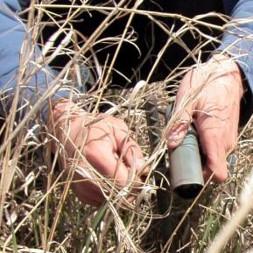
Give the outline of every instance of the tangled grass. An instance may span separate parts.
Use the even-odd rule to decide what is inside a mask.
[[[174,101],[178,80],[187,70],[180,65],[174,70],[170,71],[166,79],[148,85],[157,66],[164,52],[171,44],[176,43],[186,49],[182,37],[186,31],[191,31],[196,37],[201,38],[195,49],[188,53],[188,57],[194,59],[195,63],[199,64],[202,46],[220,41],[217,37],[213,37],[198,29],[198,25],[222,31],[233,23],[220,26],[209,23],[205,18],[215,16],[226,22],[227,17],[214,13],[197,16],[191,19],[178,14],[139,10],[140,1],[136,1],[133,7],[128,0],[123,0],[116,6],[105,5],[93,5],[86,1],[57,5],[52,1],[32,2],[28,10],[27,26],[33,41],[37,41],[46,25],[58,27],[57,32],[52,35],[48,41],[42,43],[42,57],[36,60],[34,74],[40,66],[49,64],[59,55],[67,55],[70,59],[50,84],[46,94],[33,105],[22,120],[15,124],[15,114],[18,108],[18,92],[13,101],[12,109],[1,130],[3,137],[0,153],[1,158],[0,209],[0,248],[2,252],[100,252],[151,252],[211,252],[251,252],[253,232],[251,209],[252,179],[245,186],[244,182],[252,167],[252,120],[241,130],[233,160],[230,164],[230,178],[226,183],[218,186],[213,183],[208,184],[194,201],[182,200],[167,189],[163,189],[167,197],[167,211],[160,215],[156,201],[156,193],[159,187],[155,185],[154,177],[156,168],[166,152],[165,144],[162,137],[156,148],[151,150],[148,135],[148,128],[146,120],[145,102],[151,94],[156,94],[159,111],[163,112],[167,104]],[[46,132],[46,127],[33,117],[40,109],[43,102],[62,85],[84,85],[80,65],[87,65],[94,75],[94,88],[83,94],[74,93],[73,98],[90,112],[96,113],[101,104],[110,106],[106,113],[114,115],[125,120],[131,129],[131,133],[141,146],[151,171],[142,186],[135,202],[127,207],[122,208],[118,203],[128,188],[116,191],[110,199],[98,209],[79,202],[69,187],[71,178],[65,175],[57,163],[57,151],[55,156],[51,155],[49,144],[53,137]],[[143,15],[160,27],[169,38],[160,50],[147,79],[136,84],[133,89],[109,90],[112,72],[117,71],[114,66],[123,43],[128,43],[135,47],[134,33],[130,33],[131,23],[135,15]],[[81,44],[78,39],[80,35],[71,24],[79,19],[83,12],[91,12],[96,10],[105,14],[105,18],[89,38],[82,37]],[[111,43],[116,45],[114,54],[110,62],[100,63],[92,46],[99,43],[107,45]],[[123,16],[128,16],[124,31],[117,37],[100,37],[104,30]],[[159,17],[179,19],[183,24],[181,28],[175,31],[160,21]],[[63,7],[67,18],[63,19],[53,11]],[[28,60],[26,55],[21,56],[21,69],[25,67]],[[161,112],[160,126],[161,132],[165,125]],[[55,43],[61,35],[61,43]],[[46,15],[47,21],[43,20]]]

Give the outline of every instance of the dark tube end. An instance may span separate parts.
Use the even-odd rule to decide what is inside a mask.
[[[181,185],[175,188],[174,191],[181,197],[185,199],[191,199],[196,197],[199,193],[203,187],[203,185],[199,184],[183,184],[185,185]]]

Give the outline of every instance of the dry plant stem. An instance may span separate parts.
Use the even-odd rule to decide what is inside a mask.
[[[11,141],[18,135],[20,131],[24,128],[28,121],[32,119],[40,109],[42,104],[53,94],[60,88],[61,84],[60,85],[60,80],[64,73],[63,70],[56,78],[52,83],[47,90],[38,100],[34,105],[32,108],[24,117],[20,122],[13,132],[9,135],[7,139],[5,140],[0,149],[0,155],[3,153]],[[67,69],[72,64],[68,64],[64,69]]]
[[[18,161],[18,156],[13,160],[16,162],[12,163],[11,155],[12,147],[12,142],[10,141],[6,143],[6,152],[1,154],[1,157],[3,161],[3,170],[1,178],[0,187],[0,229],[1,227],[3,211],[3,208],[5,200],[6,193],[7,193],[11,184],[12,179],[15,172],[15,167]],[[11,133],[14,128],[16,113],[18,107],[18,103],[20,91],[20,87],[18,84],[17,86],[13,100],[10,110],[11,113],[9,115],[6,120],[7,124],[6,125],[6,130],[4,140],[8,139],[8,137]],[[22,83],[25,71],[24,65],[25,65],[26,60],[23,54],[21,52],[21,58],[20,62],[22,67],[20,67],[17,75],[18,83]],[[18,155],[21,151],[20,147],[18,149],[16,149],[20,152],[15,155]],[[10,166],[10,160],[11,161],[11,165],[13,166]],[[20,138],[23,135],[21,134]]]
[[[29,27],[29,32],[31,32],[30,36],[34,39],[38,37],[39,35],[39,26],[34,25],[34,23],[38,23],[37,24],[41,21],[43,13],[41,10],[36,13],[35,12],[35,7],[34,9],[35,1],[36,0],[32,0],[30,4],[30,6],[28,14],[28,18],[27,27]]]
[[[37,203],[27,215],[26,213],[26,215],[16,227],[11,235],[8,237],[3,246],[3,252],[1,253],[6,253],[6,247],[8,246],[12,239],[14,234],[18,233],[17,232],[27,220],[31,215],[44,201],[51,192],[52,191],[54,190],[57,185],[58,182],[61,178],[62,177],[64,172],[62,171],[55,181],[53,185],[50,188],[48,192],[44,194],[44,195]]]
[[[50,168],[50,172],[48,173],[47,186],[47,192],[49,191],[50,187],[51,187],[54,170],[56,165],[59,154],[59,150],[57,150],[57,151],[52,162],[51,163],[51,144],[49,144],[50,146],[46,149],[47,153],[47,157],[46,161],[48,161],[48,168]],[[45,219],[44,226],[44,231],[42,241],[42,246],[45,250],[47,244],[48,226],[48,213],[47,215],[49,208],[49,196],[48,194],[45,201],[44,218]]]
[[[18,246],[18,248],[16,252],[21,253],[29,253],[27,252],[32,253],[54,253],[57,251],[53,252],[49,251],[45,251],[41,249],[34,248],[30,248],[28,249],[27,247],[23,246]],[[11,253],[15,252],[13,250],[13,248],[6,248],[7,252],[6,250],[6,253]]]
[[[206,253],[216,253],[223,252],[223,249],[238,227],[247,217],[252,208],[252,204],[251,201],[249,201],[246,203],[236,211],[232,219],[225,224],[216,236],[212,243],[207,250]]]
[[[72,181],[75,171],[73,168],[68,174],[67,181],[67,182],[64,187],[64,189],[58,204],[56,214],[57,212],[55,219],[54,219],[52,227],[50,231],[49,237],[47,241],[48,242],[52,242],[53,240],[54,234],[56,230],[57,224],[60,217],[61,211],[65,202],[67,196],[69,192],[70,184],[71,186]],[[45,246],[46,246],[45,250],[49,250],[50,244],[46,243]]]
[[[186,24],[180,28],[177,32],[173,32],[174,28],[175,28],[173,24],[169,29],[165,27],[166,26],[159,21],[155,19],[151,16],[148,16],[150,20],[154,22],[154,24],[155,24],[163,30],[165,34],[167,34],[170,41],[167,41],[167,42],[164,47],[159,54],[160,55],[162,51],[162,50],[166,50],[169,44],[172,42],[181,46],[188,54],[187,58],[188,57],[192,57],[192,59],[196,61],[196,58],[194,54],[194,50],[190,50],[187,46],[182,39],[182,38],[180,35],[184,33],[189,30],[189,25],[186,21]],[[194,29],[194,27],[191,27],[190,30]],[[153,69],[155,65],[156,67],[156,62],[153,66]],[[198,31],[200,32],[199,29]]]
[[[35,20],[35,9],[34,7],[35,1],[33,0],[30,5],[30,8],[28,14],[28,18],[27,27],[29,27],[32,32],[31,37],[35,40],[39,33],[39,26],[34,25],[34,21],[38,24],[41,20],[42,19],[43,11],[39,10]],[[42,246],[45,251],[47,251],[46,249],[47,245],[48,223],[48,216],[47,214],[49,206],[49,195],[47,195],[45,202],[45,209],[44,220],[45,218],[44,227],[42,241]],[[40,64],[40,63],[44,64],[46,60],[48,65],[51,61],[52,56],[47,59],[46,58],[46,53],[52,45],[49,41],[49,46],[45,46],[46,50],[42,51],[42,56],[35,60]],[[50,189],[52,177],[52,173],[54,169],[56,161],[55,159],[53,166],[49,166],[50,169],[51,167],[51,173],[49,173],[47,183],[47,191],[51,190]],[[62,43],[57,47],[56,51],[59,52],[62,50]],[[47,161],[50,161],[50,154],[48,151],[47,156]],[[51,101],[49,101],[49,110],[51,110],[52,106]],[[52,149],[48,149],[49,152]],[[61,31],[61,29],[58,30]]]
[[[121,0],[117,6],[111,10],[111,12],[104,20],[99,26],[91,35],[87,40],[80,50],[80,52],[78,52],[78,57],[80,53],[86,54],[85,53],[88,51],[95,41],[102,33],[107,27],[108,24],[113,17],[119,12],[119,8],[127,1],[125,0]],[[76,59],[75,55],[74,58],[75,59]],[[80,6],[79,7],[80,9]]]
[[[110,212],[110,210],[106,210],[103,218],[104,226],[101,230],[101,232],[99,236],[99,240],[97,253],[98,252],[102,252],[103,250],[103,246],[106,239],[107,241],[106,235],[109,231],[111,225],[113,221],[113,218]],[[103,205],[107,207],[107,204]]]
[[[165,81],[167,82],[165,83],[169,83],[169,82],[174,80],[185,75],[189,70],[189,68],[184,68],[180,71],[176,70],[179,68],[189,59],[190,59],[189,55],[183,59],[178,65],[178,68],[173,69],[169,74]],[[211,42],[207,41],[203,43],[201,43],[192,50],[192,54],[193,53],[197,55],[200,56],[202,48],[206,46],[206,45],[210,43]],[[197,59],[196,64],[198,64],[201,62],[198,60]],[[197,53],[198,52],[200,53]]]
[[[206,253],[217,253],[222,252],[223,249],[236,230],[239,226],[247,217],[247,216],[252,209],[253,208],[253,204],[251,200],[252,196],[253,182],[253,173],[251,173],[251,174],[248,181],[245,185],[240,196],[241,204],[239,208],[235,213],[231,220],[227,221],[227,223],[223,226],[210,245],[207,250]]]
[[[73,160],[76,160],[77,162],[72,164],[72,165],[67,176],[67,183],[64,188],[64,190],[58,205],[57,210],[57,214],[54,220],[50,233],[48,241],[49,242],[53,241],[53,237],[56,230],[57,225],[61,212],[63,205],[67,196],[70,185],[70,184],[74,182],[72,180],[75,172],[75,168],[78,166],[78,162],[80,159],[82,155],[81,154],[77,147],[76,147],[75,151],[76,150]],[[68,118],[71,117],[71,110],[74,110],[70,108],[68,112],[64,114],[64,117]],[[62,145],[65,146],[65,142],[66,142],[68,138],[68,134],[67,133],[66,139]],[[82,151],[84,144],[85,146],[85,137],[81,148]],[[99,218],[99,220],[94,224],[97,224],[93,226],[95,226],[94,230],[101,218]],[[84,157],[82,157],[82,160],[84,160]],[[54,127],[51,128],[54,130]],[[64,125],[68,123],[66,121],[66,123]],[[63,127],[66,128],[66,127],[67,126]],[[88,238],[87,241],[89,241]]]
[[[209,17],[218,17],[225,21],[229,20],[223,15],[216,13],[213,12],[202,15],[198,15],[193,18],[189,18],[179,14],[169,13],[156,11],[142,10],[117,7],[118,10],[126,13],[130,13],[134,12],[135,14],[144,15],[150,15],[154,16],[163,17],[174,18],[185,22],[189,22],[193,25],[199,24],[207,27],[222,31],[224,30],[223,26],[216,25],[202,20],[201,19]],[[66,5],[62,4],[58,5],[50,4],[34,4],[35,8],[39,9],[44,8],[72,8],[83,9],[93,11],[91,10],[111,11],[115,9],[115,7],[99,6],[89,5],[85,4],[79,5]],[[237,23],[240,21],[240,23],[245,22],[250,22],[250,20],[248,19],[239,19]],[[226,28],[231,26],[233,24],[228,24],[227,23]],[[233,23],[236,23],[234,20]]]
[[[179,35],[187,31],[187,25],[183,25],[176,33],[171,33],[169,30],[168,34],[171,35],[168,39],[164,46],[162,47],[157,56],[156,60],[153,65],[146,80],[146,84],[148,83],[154,72],[162,57],[166,51],[166,50],[173,41],[174,38],[180,37]],[[141,95],[144,95],[145,89],[142,90],[143,94]]]
[[[46,239],[45,242],[44,246],[45,250],[49,250],[50,244],[47,244],[53,241],[53,238],[56,230],[57,224],[59,220],[61,212],[62,209],[69,191],[70,186],[72,182],[72,181],[75,171],[76,164],[73,164],[73,165],[69,171],[66,182],[67,182],[64,187],[64,189],[57,207],[56,217],[54,219],[50,232],[48,239],[44,238]],[[50,123],[54,126],[49,128],[51,129],[49,130],[53,131],[55,137],[55,121],[53,117],[52,118],[53,123]],[[56,162],[56,158],[59,156],[59,152],[63,152],[64,151],[59,149],[61,148],[58,148],[55,153],[55,160]],[[70,110],[66,112],[66,117],[69,118],[71,114],[71,109],[68,109]],[[65,146],[65,142],[61,145]],[[67,124],[67,123],[68,122],[64,123]],[[66,140],[67,142],[67,137]]]
[[[6,194],[9,190],[13,177],[14,176],[16,167],[19,160],[19,157],[21,153],[22,148],[22,144],[19,142],[22,142],[22,136],[23,138],[22,134],[19,138],[15,147],[15,151],[13,155],[12,154],[11,150],[12,152],[11,142],[7,148],[3,158],[3,169],[1,177],[0,188],[0,229],[1,227],[2,219],[5,200]]]
[[[107,73],[103,82],[105,83],[103,84],[107,84],[109,80],[111,73],[112,70],[117,58],[123,43],[127,33],[129,27],[135,14],[133,13],[131,13],[130,17],[128,19],[127,23],[125,27],[122,35],[120,39],[120,41],[117,47],[110,65],[108,69]],[[139,6],[143,1],[144,0],[137,0],[133,8],[134,10],[138,8]],[[101,93],[100,94],[100,98],[103,94],[104,89],[103,88]],[[98,108],[95,108],[95,112],[97,109]],[[97,105],[98,107],[98,102]],[[105,85],[104,87],[106,87]]]
[[[92,221],[91,228],[92,231],[94,231],[98,228],[97,227],[101,221],[104,216],[106,211],[107,211],[108,205],[108,203],[105,203],[97,212],[97,213]],[[89,252],[90,248],[90,244],[92,236],[92,233],[90,233],[86,241],[84,249],[83,248],[82,252],[87,253]],[[85,248],[85,252],[84,250]]]
[[[226,216],[226,215],[214,210],[212,207],[208,207],[201,204],[197,205],[201,208],[206,210],[206,211],[218,216],[219,216],[225,220],[228,221],[230,221],[231,217]],[[238,225],[238,228],[242,229],[240,230],[244,230],[246,229],[242,226]]]
[[[175,43],[183,47],[186,51],[188,50],[182,42],[182,37],[187,30],[193,34],[205,39],[205,41],[198,44],[191,52],[188,56],[188,59],[192,57],[194,61],[198,62],[198,58],[201,54],[202,46],[215,41],[215,38],[209,37],[207,34],[203,33],[194,26],[197,24],[201,26],[209,27],[221,31],[228,26],[217,26],[205,22],[205,17],[217,16],[213,14],[195,16],[193,19],[186,18],[180,15],[157,12],[153,12],[135,9],[125,8],[130,1],[123,1],[124,5],[112,7],[95,6],[82,4],[83,5],[77,5],[75,0],[70,3],[73,5],[58,5],[48,4],[49,9],[54,6],[56,8],[60,8],[64,7],[68,8],[67,18],[58,22],[54,17],[55,13],[49,12],[48,13],[53,25],[56,25],[65,37],[66,38],[53,54],[47,57],[45,56],[45,52],[49,53],[53,51],[56,39],[59,39],[59,33],[51,37],[50,40],[53,39],[53,43],[46,44],[45,49],[42,53],[41,62],[40,59],[36,59],[34,73],[40,69],[43,64],[48,64],[57,53],[61,54],[65,53],[70,55],[73,59],[69,65],[60,73],[61,77],[57,77],[60,84],[62,78],[66,77],[69,71],[69,68],[76,64],[80,58],[84,64],[88,62],[85,54],[81,55],[84,52],[91,51],[95,44],[104,42],[97,39],[113,22],[117,22],[117,18],[127,14],[136,15],[143,15],[157,26],[170,38],[172,38],[171,43]],[[58,220],[59,215],[63,214],[62,205],[66,205],[70,204],[71,208],[74,203],[78,207],[80,206],[72,200],[67,200],[67,203],[63,203],[65,200],[65,195],[67,192],[69,181],[63,183],[67,190],[61,195],[54,196],[58,206],[57,211],[52,211],[53,219],[53,224],[51,224],[41,217],[45,214],[45,218],[48,212],[47,209],[51,207],[51,204],[48,197],[50,192],[52,192],[52,187],[58,187],[59,183],[55,185],[52,181],[50,177],[48,177],[48,181],[46,197],[40,200],[40,205],[45,203],[45,208],[40,208],[37,204],[32,210],[33,217],[38,218],[40,227],[38,231],[31,229],[31,234],[39,233],[38,242],[36,246],[29,242],[26,246],[16,245],[17,249],[22,251],[40,252],[44,252],[46,248],[52,245],[57,245],[55,252],[69,252],[69,246],[75,250],[80,249],[80,245],[85,245],[90,240],[89,244],[83,251],[91,252],[91,249],[97,250],[97,252],[103,251],[108,252],[144,252],[139,248],[141,237],[146,229],[145,225],[150,223],[152,219],[161,218],[155,215],[151,214],[149,210],[146,212],[147,209],[142,210],[143,204],[140,200],[138,203],[138,199],[142,199],[143,193],[139,194],[136,205],[136,209],[126,214],[120,212],[118,204],[125,191],[119,191],[116,189],[112,189],[115,193],[116,197],[112,199],[106,195],[109,205],[107,205],[107,212],[109,217],[107,220],[102,217],[103,223],[100,228],[98,221],[98,229],[94,229],[93,223],[91,227],[87,227],[86,237],[82,243],[83,234],[78,233],[79,229],[75,231],[71,230],[76,229],[75,224],[71,221],[63,221],[63,225],[71,223],[69,228],[70,230],[68,235],[59,236],[62,225]],[[70,23],[75,22],[75,14],[82,10],[89,12],[96,11],[100,11],[111,17],[96,30],[95,34],[91,40],[84,39],[86,46],[82,47],[78,45],[70,49],[65,47],[69,46],[68,42],[75,44],[75,39],[73,39],[75,32],[72,28]],[[148,94],[156,91],[156,88],[152,91],[145,88],[146,83],[143,80],[134,90],[131,95],[126,97],[121,95],[122,99],[120,103],[111,104],[114,106],[108,112],[112,114],[116,112],[121,116],[129,119],[131,125],[136,126],[134,121],[143,113],[142,107],[143,101]],[[100,77],[96,84],[96,93],[92,93],[93,105],[97,102],[97,104],[104,100],[104,96],[103,88],[108,86],[108,76],[111,71],[118,71],[113,69],[114,63],[110,62],[104,62],[104,73],[101,73]],[[172,17],[186,23],[185,30],[176,31],[179,33],[173,33],[174,29],[170,29],[155,17]],[[28,155],[24,151],[20,156],[16,155],[20,152],[7,145],[11,145],[5,142],[6,148],[2,150],[2,156],[6,160],[4,161],[8,166],[3,167],[13,166],[7,163],[14,157],[17,158],[17,161],[22,163],[21,156]],[[104,41],[116,45],[120,50],[121,44],[128,40],[129,26],[131,23],[129,18],[129,24],[124,24],[125,28],[118,37],[114,39],[110,38],[105,38]],[[14,227],[14,232],[7,240],[7,245],[11,243],[11,237],[14,237],[16,232],[22,233],[23,229],[30,229],[29,226],[34,225],[32,219],[30,221],[31,213],[29,211],[25,218],[25,222],[19,223],[16,225],[19,227]],[[151,167],[154,168],[159,160],[159,156],[164,152],[165,144],[163,139],[162,139],[158,149],[151,154],[148,164],[152,164]],[[176,87],[175,77],[183,74],[186,70],[179,65],[175,72],[171,71],[165,81],[171,88],[174,84]],[[29,21],[33,38],[37,38],[40,27],[39,21],[42,15],[34,16],[33,13],[31,20]],[[47,12],[47,10],[42,7],[47,5],[33,5],[29,8],[34,12],[34,6],[37,10],[38,14]],[[103,178],[100,178],[105,185],[108,192],[113,186]],[[78,245],[72,244],[73,238],[72,234],[75,234],[76,231],[77,236],[81,236],[78,240]],[[70,212],[66,209],[66,215],[73,214],[79,216],[80,211],[74,210]],[[114,237],[115,233],[109,227],[112,218],[116,232],[116,238]],[[15,139],[19,140],[19,136],[22,140],[23,131],[17,131]],[[145,185],[143,191],[156,188],[152,185]],[[82,221],[78,224],[78,228],[82,231],[82,225],[87,223]],[[48,162],[48,167],[54,168],[57,155],[56,153],[55,159],[51,166]],[[163,49],[166,49],[167,45],[163,45],[158,50],[162,53]],[[148,252],[161,252],[161,249],[153,249]],[[111,57],[118,61],[117,53]],[[49,89],[46,93],[50,92],[52,94],[55,88],[51,89]],[[126,225],[126,215],[132,215],[131,217],[127,216],[128,223]],[[18,233],[17,235],[17,243],[20,243]],[[60,87],[57,82],[52,82],[53,85],[57,85]],[[41,106],[36,103],[38,111]],[[33,249],[37,247],[39,248],[43,247],[44,250],[38,249]],[[5,250],[11,251],[12,250],[5,247]],[[47,95],[43,98],[45,99],[50,96]],[[83,0],[83,4],[88,2]],[[129,107],[127,112],[125,107]],[[47,155],[45,159],[50,159]],[[35,190],[31,187],[30,185],[30,190]],[[16,195],[12,195],[15,200]],[[26,122],[30,120],[29,116]],[[9,137],[11,137],[12,133],[11,131]],[[190,99],[189,100],[195,97],[193,95]],[[188,101],[186,98],[185,105]],[[59,14],[57,18],[61,18]],[[130,43],[135,44],[131,40]],[[73,159],[73,163],[75,163],[75,159]],[[171,236],[173,240],[175,236]],[[110,71],[108,71],[110,66],[111,66]],[[34,115],[30,114],[31,118]],[[19,127],[18,125],[19,130],[23,130]],[[83,159],[83,158],[80,154],[80,158]],[[13,164],[16,163],[13,159]],[[5,205],[10,203],[5,202]],[[169,252],[169,247],[166,248]],[[146,141],[143,148],[145,148]],[[178,250],[181,252],[182,248]],[[139,137],[138,133],[135,134]],[[178,35],[176,37],[172,35]],[[53,174],[53,168],[51,172]],[[14,180],[14,186],[16,181]],[[102,238],[99,240],[96,238]],[[170,97],[169,99],[174,99]]]
[[[25,125],[40,109],[42,104],[53,94],[59,89],[61,85],[60,82],[61,78],[64,76],[67,71],[71,66],[77,59],[81,53],[85,53],[90,47],[95,40],[103,31],[106,27],[106,25],[113,16],[118,12],[118,8],[115,8],[105,19],[97,29],[90,37],[82,47],[79,52],[76,52],[71,61],[69,61],[55,79],[50,85],[47,90],[38,100],[34,105],[30,111],[26,114],[15,130],[11,133],[7,139],[3,144],[0,149],[0,155],[3,153],[7,146],[9,142],[15,138],[21,129],[23,129]],[[119,6],[123,5],[124,4],[126,0],[122,0],[118,5]]]
[[[106,111],[106,114],[113,115],[120,111],[121,108],[124,107],[128,107],[128,115],[131,108],[131,104],[133,104],[135,99],[137,98],[137,95],[140,96],[142,95],[138,94],[138,93],[142,92],[140,91],[145,88],[146,84],[146,82],[142,80],[135,85],[128,99],[121,104],[122,105],[117,105],[111,108]]]
[[[243,129],[238,136],[237,140],[239,141],[239,140],[244,134],[251,123],[252,123],[253,115],[252,115],[245,126],[244,127]]]
[[[211,181],[213,177],[213,173],[205,184],[201,191],[199,193],[190,206],[186,211],[182,218],[174,230],[172,234],[166,243],[161,253],[169,252],[169,250],[173,240],[179,229],[190,212],[199,199],[202,195],[208,185]]]

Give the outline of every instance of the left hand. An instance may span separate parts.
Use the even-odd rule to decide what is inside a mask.
[[[54,107],[53,114],[54,127],[50,127],[52,132],[58,140],[61,145],[62,149],[60,153],[61,166],[68,171],[75,170],[73,181],[79,181],[72,184],[72,188],[81,201],[98,207],[104,200],[103,192],[108,195],[114,191],[128,185],[130,189],[136,191],[136,187],[142,183],[141,176],[145,174],[144,167],[145,163],[142,152],[139,146],[129,135],[129,129],[123,120],[105,114],[93,115],[88,113],[71,101],[66,100],[57,103]],[[105,185],[105,178],[108,180]],[[132,200],[133,195],[130,195]]]
[[[240,102],[243,95],[243,86],[239,68],[235,62],[227,56],[221,55],[214,55],[209,61],[195,68],[188,71],[182,80],[176,98],[175,120],[171,127],[166,131],[168,149],[173,149],[181,143],[192,121],[197,130],[202,151],[206,157],[206,163],[204,166],[204,176],[206,180],[213,174],[215,181],[222,182],[226,180],[228,173],[226,162],[226,156],[235,147],[237,140],[239,116]]]

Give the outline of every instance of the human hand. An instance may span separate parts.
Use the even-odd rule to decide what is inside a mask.
[[[71,167],[76,170],[74,177],[74,181],[78,180],[79,182],[73,183],[72,187],[77,196],[82,202],[97,206],[101,204],[105,198],[100,187],[107,193],[114,187],[123,187],[131,183],[133,187],[141,183],[141,178],[143,174],[144,160],[143,155],[139,146],[133,139],[129,137],[129,130],[125,123],[121,120],[108,115],[102,114],[95,117],[87,113],[75,104],[65,100],[54,107],[53,114],[55,136],[64,148],[63,153],[61,153],[61,166],[69,171]],[[101,175],[110,180],[110,185],[107,184],[107,190],[103,187],[106,185],[101,183],[103,180]]]
[[[243,86],[239,68],[235,62],[227,56],[219,55],[214,55],[209,61],[187,72],[181,82],[176,98],[175,116],[172,125],[166,131],[166,136],[168,149],[173,149],[180,144],[188,130],[189,125],[192,121],[197,130],[202,151],[206,159],[203,172],[206,180],[213,174],[213,179],[218,182],[222,182],[227,179],[228,173],[226,162],[226,156],[235,146],[237,141],[240,101],[243,95]]]

